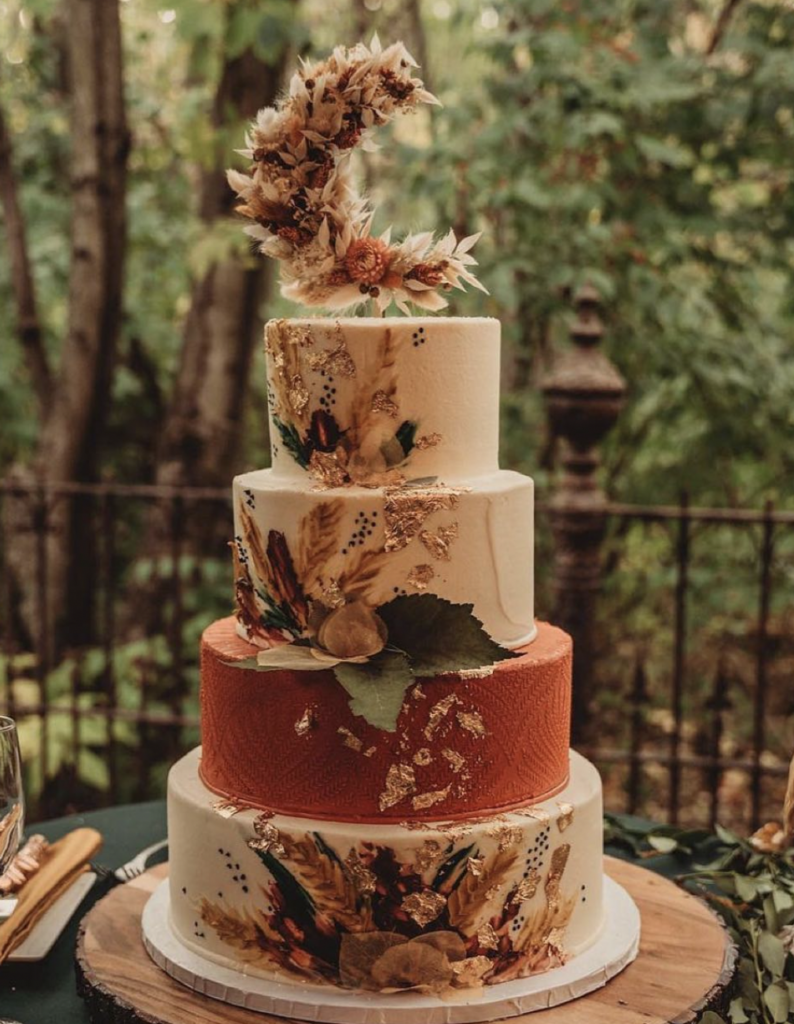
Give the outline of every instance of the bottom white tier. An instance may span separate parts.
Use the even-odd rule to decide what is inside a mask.
[[[561,966],[596,941],[603,925],[601,781],[594,766],[572,752],[570,783],[554,800],[487,819],[428,824],[370,825],[262,815],[255,810],[226,808],[198,779],[198,749],[176,763],[169,776],[170,915],[173,929],[180,942],[204,958],[241,973],[389,992],[411,989],[436,993],[506,982]]]

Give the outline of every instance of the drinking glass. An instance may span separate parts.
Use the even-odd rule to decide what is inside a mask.
[[[0,716],[0,875],[4,874],[18,850],[22,837],[24,821],[24,804],[21,771],[21,763],[16,725],[12,719]]]

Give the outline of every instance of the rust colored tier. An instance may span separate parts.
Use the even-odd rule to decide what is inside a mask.
[[[484,815],[536,802],[557,792],[567,783],[572,657],[571,638],[558,628],[539,622],[537,639],[517,658],[499,664],[491,676],[470,679],[450,674],[420,681],[421,685],[409,691],[394,734],[378,730],[351,712],[347,695],[331,672],[251,671],[228,664],[255,656],[258,649],[238,637],[232,617],[211,624],[202,637],[202,779],[209,788],[221,795],[283,814],[348,821],[441,820]],[[407,793],[394,787],[402,779]]]

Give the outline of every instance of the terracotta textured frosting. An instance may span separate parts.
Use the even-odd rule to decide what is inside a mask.
[[[256,650],[236,635],[232,618],[211,625],[202,639],[202,778],[212,791],[282,813],[320,818],[378,821],[483,815],[542,799],[560,790],[567,782],[570,703],[571,639],[562,631],[545,623],[523,657],[499,664],[492,676],[464,680],[454,674],[425,681],[408,697],[394,734],[375,729],[351,712],[348,697],[330,672],[281,671],[261,674],[234,667],[235,661],[249,657]],[[414,782],[402,799],[384,807],[390,778],[401,765],[408,768]]]

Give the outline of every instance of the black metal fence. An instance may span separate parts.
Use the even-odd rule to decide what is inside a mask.
[[[231,523],[230,491],[111,485],[76,485],[57,488],[7,484],[0,486],[4,530],[0,622],[0,711],[18,719],[34,816],[161,795],[169,763],[198,741],[198,639],[203,625],[231,610],[231,567],[226,545]],[[745,830],[778,813],[794,739],[790,728],[794,718],[794,514],[767,505],[762,511],[693,508],[684,500],[672,508],[608,504],[604,584],[595,606],[596,656],[586,668],[594,694],[582,748],[604,771],[607,807],[706,826],[720,819]],[[63,593],[74,628],[55,649],[52,643],[51,556],[65,502],[89,539],[82,565]],[[538,608],[550,609],[550,534],[545,506],[538,505]]]

